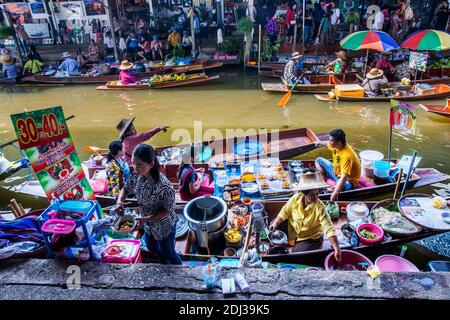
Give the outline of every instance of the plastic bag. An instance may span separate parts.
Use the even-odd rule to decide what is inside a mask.
[[[23,242],[15,243],[9,246],[0,249],[0,260],[9,258],[15,254],[18,253],[24,253],[33,251],[38,245],[37,243],[29,241],[25,241]]]

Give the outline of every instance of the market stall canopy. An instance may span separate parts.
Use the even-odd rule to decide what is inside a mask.
[[[418,31],[412,34],[402,42],[401,47],[413,50],[429,50],[438,51],[450,49],[450,34],[442,31],[428,29],[424,30]]]
[[[359,50],[368,49],[376,50],[381,52],[386,51],[395,50],[399,48],[398,44],[390,37],[387,33],[379,31],[358,31],[360,32],[355,32],[349,35],[339,42],[343,49],[352,50]]]

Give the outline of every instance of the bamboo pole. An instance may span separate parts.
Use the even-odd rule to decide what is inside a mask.
[[[294,33],[293,42],[292,53],[296,51],[297,34],[298,28],[297,23],[295,23],[294,26]]]
[[[403,168],[401,168],[399,172],[399,176],[397,182],[395,190],[393,197],[394,201],[395,200],[400,186],[403,173]]]
[[[258,51],[258,74],[260,74],[261,58],[261,53],[262,37],[262,28],[260,23],[259,28],[259,34]]]
[[[305,9],[306,11],[306,1],[303,1],[303,8],[302,31],[302,54],[304,57],[305,47],[305,22],[306,14]]]

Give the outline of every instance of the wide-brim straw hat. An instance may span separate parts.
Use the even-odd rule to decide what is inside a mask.
[[[341,50],[337,52],[335,52],[336,56],[338,56],[338,57],[343,59],[347,59],[346,51],[342,50]]]
[[[293,52],[291,55],[291,59],[297,59],[301,57],[301,54],[298,52]]]
[[[318,172],[308,172],[307,173],[301,174],[299,178],[299,182],[295,184],[294,184],[293,188],[297,191],[301,191],[317,189],[321,189],[329,187],[330,185],[324,182],[321,178]]]
[[[63,52],[62,56],[64,57],[62,58],[68,58],[72,56],[69,52]]]
[[[384,75],[384,71],[380,69],[374,68],[372,68],[366,76],[368,79],[372,79],[380,77]]]
[[[135,117],[131,119],[122,119],[116,127],[116,128],[119,132],[119,139],[122,139],[123,136],[133,122],[134,122],[135,118]]]
[[[133,68],[133,64],[127,60],[123,60],[125,61],[122,61],[120,67],[119,65],[119,70],[131,70]]]
[[[12,65],[14,62],[12,55],[8,54],[5,54],[0,56],[0,60],[1,64],[6,65]]]

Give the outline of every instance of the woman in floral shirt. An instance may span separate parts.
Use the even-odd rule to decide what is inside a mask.
[[[157,254],[163,264],[173,264],[182,265],[181,259],[175,250],[175,243],[176,225],[178,218],[175,212],[175,191],[171,183],[165,176],[160,173],[160,166],[156,156],[156,152],[151,146],[144,144],[140,144],[133,150],[132,160],[136,175],[132,175],[121,191],[117,202],[117,206],[123,209],[125,199],[128,194],[135,194],[138,204],[140,217],[137,219],[139,224],[144,226],[145,233],[144,238],[147,247]]]
[[[130,169],[127,163],[124,161],[123,156],[122,143],[119,141],[113,141],[109,146],[110,151],[107,156],[106,171],[107,178],[108,190],[109,195],[116,197],[118,196],[125,183],[130,176]]]

